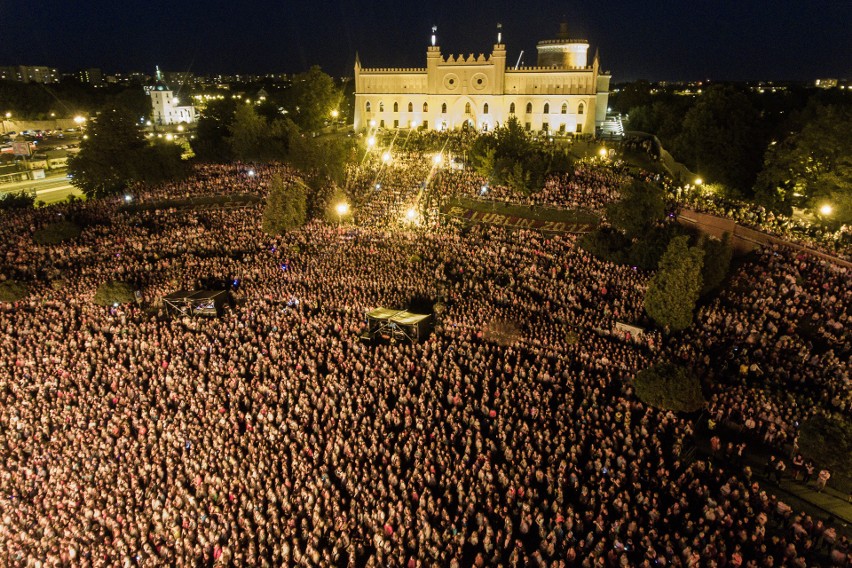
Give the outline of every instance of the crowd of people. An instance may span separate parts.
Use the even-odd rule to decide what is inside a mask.
[[[646,406],[632,392],[635,372],[666,357],[689,365],[711,385],[710,415],[767,432],[774,424],[777,449],[795,437],[797,423],[822,408],[850,413],[848,272],[835,265],[782,249],[766,250],[737,272],[729,289],[697,313],[694,327],[682,335],[625,336],[615,324],[643,322],[643,297],[650,274],[597,260],[577,246],[575,237],[443,221],[433,212],[446,197],[482,191],[471,173],[442,174],[420,159],[421,166],[359,169],[349,177],[355,223],[341,227],[317,222],[283,236],[269,237],[260,228],[261,206],[123,210],[121,198],[5,214],[0,232],[7,246],[0,275],[27,283],[30,296],[15,304],[0,304],[0,560],[3,566],[537,566],[846,566],[848,543],[829,523],[798,512],[755,482],[743,467],[693,455],[694,420]],[[294,175],[281,166],[201,166],[192,179],[155,188],[134,187],[133,198],[147,203],[184,196],[264,192],[272,175]],[[419,343],[362,342],[365,312],[379,306],[405,308],[417,297],[445,304],[429,337]],[[160,302],[164,293],[199,287],[211,278],[226,282],[237,302],[219,318],[170,318]],[[569,204],[614,198],[611,173],[588,168],[552,185],[549,200]],[[140,302],[104,308],[91,303],[99,283],[120,278],[141,290]],[[81,236],[67,245],[36,245],[32,233],[62,216],[85,225]],[[425,219],[401,221],[405,209],[419,204]]]

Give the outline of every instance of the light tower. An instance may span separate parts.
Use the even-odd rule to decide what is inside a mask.
[[[563,22],[557,35],[556,39],[544,40],[537,43],[538,56],[537,65],[541,67],[574,68],[585,68],[587,64],[588,41],[584,39],[573,39],[569,37],[568,24]]]

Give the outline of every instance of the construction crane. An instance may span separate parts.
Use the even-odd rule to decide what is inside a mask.
[[[523,58],[524,51],[522,50],[519,55],[518,59],[514,68],[516,70],[518,69],[521,62],[522,56]]]

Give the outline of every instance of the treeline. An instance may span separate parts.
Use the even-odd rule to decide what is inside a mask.
[[[773,92],[769,86],[760,92],[742,86],[717,84],[705,87],[700,94],[690,96],[640,81],[622,87],[611,99],[613,109],[628,115],[627,129],[655,134],[674,157],[708,181],[720,185],[727,196],[752,200],[779,212],[790,213],[794,206],[815,210],[824,202],[832,203],[835,213],[830,221],[847,224],[852,218],[850,203],[850,161],[852,157],[852,137],[848,136],[852,123],[852,93],[837,89],[828,90],[787,87]]]
[[[141,86],[109,85],[97,88],[71,80],[65,80],[59,83],[46,84],[11,81],[0,81],[0,99],[3,103],[2,111],[11,113],[13,120],[49,120],[53,118],[68,118],[80,113],[91,115],[103,109],[118,106],[129,109],[138,120],[151,114],[150,98],[146,95]]]

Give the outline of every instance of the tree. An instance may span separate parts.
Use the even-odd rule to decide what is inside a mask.
[[[681,131],[672,150],[679,159],[695,170],[705,179],[720,183],[740,191],[750,191],[759,170],[764,147],[761,135],[759,114],[745,94],[730,87],[714,86],[707,90],[684,116]]]
[[[127,110],[122,107],[103,112],[88,125],[87,138],[80,143],[80,152],[69,160],[68,165],[72,185],[79,187],[88,197],[101,197],[117,193],[137,179],[142,161],[141,156],[148,145],[138,125],[138,120]]]
[[[135,294],[131,285],[125,282],[111,280],[101,284],[96,291],[93,301],[96,304],[102,306],[111,306],[115,304],[123,304],[135,301]]]
[[[702,286],[701,274],[704,251],[698,247],[688,247],[688,236],[680,236],[672,239],[660,262],[658,270],[650,282],[645,297],[645,309],[649,316],[659,324],[674,330],[683,330],[692,323],[692,314]]]
[[[719,287],[727,275],[729,270],[732,258],[732,248],[730,244],[730,234],[725,232],[721,240],[713,238],[702,238],[700,245],[704,252],[702,271],[702,287],[701,294],[702,296],[710,293]]]
[[[699,380],[687,368],[668,362],[663,362],[640,371],[633,380],[637,397],[645,403],[656,408],[678,412],[694,412],[702,408],[706,403]]]
[[[635,238],[647,232],[658,221],[664,217],[665,205],[661,189],[652,184],[638,180],[634,180],[623,189],[621,199],[607,207],[607,215],[611,224],[622,231],[630,238]]]
[[[827,467],[834,473],[849,478],[852,474],[852,421],[845,417],[838,414],[830,415],[818,414],[808,419],[802,424],[799,432],[798,443],[802,455],[815,461],[822,467]]]
[[[157,183],[185,175],[184,165],[180,158],[181,150],[175,145],[151,146],[145,139],[133,111],[120,106],[103,112],[88,126],[87,137],[81,143],[79,153],[69,160],[68,168],[72,184],[80,188],[87,197],[102,197],[118,193],[134,182]]]
[[[266,119],[258,114],[253,106],[248,104],[244,104],[237,107],[233,121],[229,127],[230,135],[228,139],[232,152],[237,159],[245,161],[257,161],[261,162],[283,160],[287,152],[287,142],[289,135],[286,121],[279,120],[268,123]]]
[[[230,132],[230,127],[234,121],[237,105],[236,100],[229,97],[224,99],[211,101],[202,112],[198,122],[195,137],[190,143],[191,147],[199,160],[217,163],[227,162],[233,159],[234,154],[228,139]]]
[[[267,202],[263,212],[262,227],[265,232],[270,235],[279,235],[291,229],[301,227],[306,222],[307,204],[307,188],[301,180],[286,182],[281,176],[277,175],[270,180]]]
[[[12,192],[0,194],[0,210],[25,209],[32,209],[35,205],[36,198],[37,196],[35,190],[23,190],[16,192]]]
[[[342,92],[337,87],[331,77],[323,72],[319,66],[312,66],[309,71],[294,76],[289,87],[284,96],[284,108],[288,111],[288,115],[303,131],[312,132],[321,129],[331,118],[331,112],[338,109],[342,101]]]
[[[792,205],[803,205],[816,210],[825,203],[830,203],[834,210],[830,218],[840,224],[852,222],[852,139],[849,134],[852,129],[852,108],[837,106],[815,106],[811,109],[806,109],[803,127],[780,142],[769,146],[764,157],[764,166],[755,183],[755,192],[760,201],[776,210],[790,212]]]

